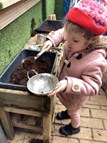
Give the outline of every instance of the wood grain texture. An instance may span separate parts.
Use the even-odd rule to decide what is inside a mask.
[[[4,9],[0,10],[0,30],[9,24],[17,18],[27,11],[41,0],[22,0],[16,4],[12,5],[11,6]]]
[[[12,5],[22,0],[0,0],[0,5],[1,5],[0,9],[3,9]]]

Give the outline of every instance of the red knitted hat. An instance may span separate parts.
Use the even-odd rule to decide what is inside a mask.
[[[107,28],[107,2],[104,1],[106,0],[98,0],[100,1],[96,0],[88,0],[90,1],[84,0],[80,0],[77,5],[74,6],[76,7],[71,8],[68,13],[67,12],[66,18],[76,24],[91,32],[96,35],[100,35],[104,34]]]

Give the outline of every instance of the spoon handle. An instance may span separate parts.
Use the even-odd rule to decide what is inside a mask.
[[[45,49],[44,49],[40,51],[34,58],[36,60],[47,50]]]

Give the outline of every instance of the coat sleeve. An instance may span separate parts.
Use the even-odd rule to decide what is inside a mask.
[[[64,32],[64,28],[60,29],[59,30],[50,32],[47,36],[48,39],[52,41],[50,42],[52,42],[54,46],[56,46],[62,42],[66,41],[65,40]]]
[[[94,95],[98,94],[100,88],[102,84],[103,71],[104,73],[106,65],[106,62],[103,61],[102,63],[101,61],[99,62],[90,63],[90,65],[87,65],[87,67],[83,73],[82,76],[82,78],[80,79],[73,77],[67,77],[66,75],[65,80],[66,78],[68,82],[67,87],[65,91],[66,93],[71,94],[76,94],[81,95],[79,94],[88,95]]]

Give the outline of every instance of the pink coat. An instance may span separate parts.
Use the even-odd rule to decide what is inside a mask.
[[[82,107],[89,97],[89,96],[98,94],[98,92],[102,84],[102,80],[103,74],[106,68],[107,63],[106,62],[106,50],[104,49],[100,49],[94,50],[90,52],[87,50],[85,50],[79,53],[73,54],[72,55],[72,51],[68,46],[67,48],[66,39],[66,35],[64,35],[64,29],[60,29],[56,31],[49,33],[50,34],[46,37],[48,38],[52,41],[54,46],[57,46],[60,42],[64,41],[64,54],[62,60],[62,64],[61,71],[59,76],[59,80],[66,78],[68,82],[68,84],[66,89],[62,94],[61,92],[58,96],[63,104],[68,108],[70,108],[76,106],[76,109],[80,109],[81,105]]]

